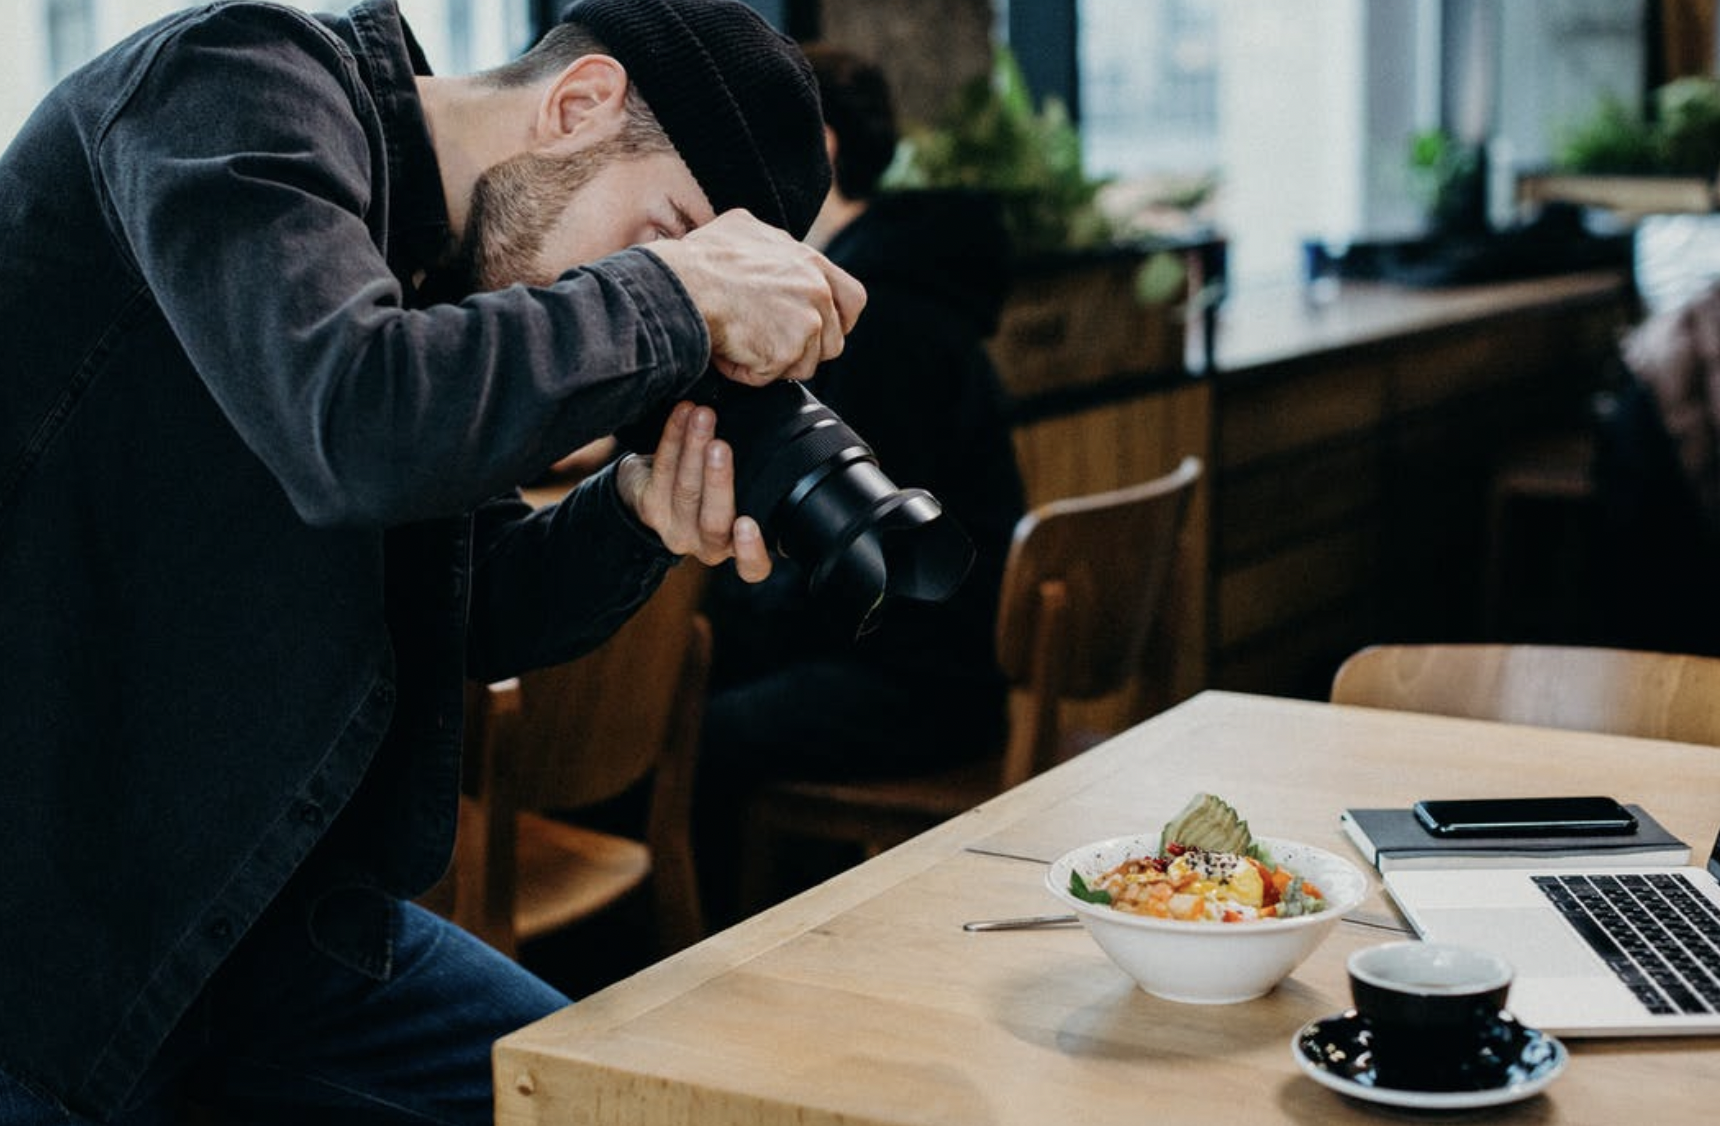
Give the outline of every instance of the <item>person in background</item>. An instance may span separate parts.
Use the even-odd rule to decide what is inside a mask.
[[[875,629],[856,639],[850,622],[824,614],[792,560],[780,560],[766,582],[746,585],[726,566],[713,571],[707,603],[715,634],[712,688],[706,707],[697,792],[700,862],[709,909],[718,922],[736,913],[735,864],[746,796],[762,780],[785,777],[858,777],[928,771],[996,751],[1006,728],[1006,689],[993,652],[1002,567],[1025,502],[999,383],[982,341],[994,332],[1009,283],[1010,247],[996,199],[982,192],[879,192],[879,183],[897,148],[898,130],[885,77],[876,64],[826,43],[804,48],[818,80],[835,179],[808,238],[867,287],[868,309],[840,357],[823,364],[807,386],[869,444],[894,483],[928,489],[973,540],[977,559],[959,591],[944,604],[889,603]]]
[[[214,1121],[258,1123],[490,1123],[492,1041],[567,1002],[553,988],[408,900],[438,879],[450,858],[459,778],[461,685],[571,658],[610,635],[684,554],[761,579],[772,566],[753,520],[735,513],[730,449],[714,439],[711,410],[676,407],[652,456],[623,457],[556,506],[532,513],[513,490],[564,454],[674,399],[711,365],[746,384],[806,376],[838,352],[865,299],[859,283],[802,242],[829,184],[815,84],[799,49],[737,0],[583,0],[522,59],[472,77],[432,77],[393,0],[369,0],[340,17],[246,2],[189,7],[130,36],[53,89],[0,159],[0,587],[6,670],[0,681],[0,819],[10,844],[0,878],[0,1123],[177,1123],[194,1102]]]
[[[1600,643],[1619,647],[1699,654],[1720,654],[1720,595],[1714,579],[1720,564],[1720,402],[1713,390],[1720,386],[1720,282],[1712,282],[1640,322],[1622,338],[1612,380],[1595,399],[1593,481],[1595,495],[1590,536],[1595,549],[1591,606]]]

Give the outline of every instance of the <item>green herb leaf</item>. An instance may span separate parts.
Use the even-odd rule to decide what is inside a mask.
[[[1112,897],[1110,893],[1102,889],[1090,888],[1079,873],[1071,871],[1069,890],[1071,894],[1082,901],[1104,905],[1111,905]]]
[[[1302,877],[1298,876],[1292,879],[1278,905],[1278,916],[1283,918],[1317,913],[1326,909],[1325,900],[1312,897],[1306,891]]]

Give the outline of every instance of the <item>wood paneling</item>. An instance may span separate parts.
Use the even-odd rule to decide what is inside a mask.
[[[1339,441],[1289,457],[1223,473],[1223,503],[1214,510],[1215,551],[1227,560],[1240,561],[1267,553],[1306,534],[1307,530],[1375,520],[1374,511],[1383,501],[1384,492],[1381,444],[1365,437]]]
[[[1663,81],[1690,75],[1709,75],[1715,72],[1715,56],[1716,6],[1714,0],[1650,0],[1659,3],[1662,37]]]
[[[1327,613],[1340,606],[1354,608],[1368,603],[1377,587],[1381,554],[1379,531],[1371,522],[1358,521],[1351,525],[1311,536],[1256,561],[1221,573],[1214,587],[1218,613],[1216,642],[1221,651],[1262,635],[1297,626],[1314,613]]]
[[[1302,368],[1295,379],[1280,379],[1274,371],[1264,373],[1268,378],[1245,378],[1239,373],[1225,373],[1222,412],[1217,437],[1220,466],[1227,471],[1242,464],[1305,448],[1310,443],[1342,437],[1377,426],[1386,414],[1386,372],[1377,359],[1365,354],[1357,356],[1335,356],[1323,363]]]
[[[1201,457],[1207,473],[1196,490],[1188,516],[1184,552],[1175,576],[1168,632],[1178,656],[1170,692],[1158,691],[1173,701],[1183,699],[1205,686],[1207,671],[1208,590],[1211,495],[1210,429],[1212,385],[1204,380],[1176,378],[1143,383],[1138,391],[1064,414],[1054,414],[1017,425],[1013,434],[1030,507],[1057,498],[1098,492],[1148,480],[1172,470],[1185,455]],[[1090,714],[1077,710],[1091,727],[1106,727],[1106,717],[1125,702],[1120,700],[1089,705]]]
[[[1017,457],[1022,469],[1030,505],[1139,482],[1169,471],[1187,454],[1208,458],[1211,386],[1204,381],[1187,380],[1108,403],[1024,423],[1014,429]]]
[[[1293,695],[1321,695],[1338,660],[1356,647],[1379,640],[1477,639],[1481,624],[1488,488],[1494,468],[1515,441],[1577,421],[1612,357],[1611,344],[1635,310],[1623,277],[1602,275],[1585,284],[1569,279],[1496,287],[1491,305],[1484,286],[1451,291],[1451,316],[1438,316],[1439,293],[1405,292],[1401,305],[1415,317],[1402,331],[1381,333],[1351,309],[1354,344],[1334,340],[1329,322],[1312,325],[1321,346],[1218,374],[1213,405],[1218,467],[1212,484],[1211,685]],[[1383,321],[1394,314],[1388,290],[1360,292],[1357,305]]]

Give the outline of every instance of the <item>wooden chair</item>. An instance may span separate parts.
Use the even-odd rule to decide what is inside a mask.
[[[1061,712],[1064,702],[1090,700],[1127,690],[1139,678],[1160,671],[1143,667],[1170,588],[1192,495],[1202,473],[1201,461],[1190,456],[1169,474],[1148,482],[1098,494],[1052,501],[1023,516],[1016,528],[1002,584],[996,643],[999,663],[1011,687],[1010,735],[998,753],[973,763],[924,776],[834,782],[789,780],[771,784],[754,798],[748,820],[743,899],[756,908],[771,891],[771,857],[779,837],[798,837],[851,842],[871,856],[1011,787],[1103,737],[1145,718],[1151,711],[1139,702],[1110,726],[1071,745]]]
[[[698,941],[705,932],[690,844],[692,786],[711,646],[710,626],[697,609],[704,574],[690,563],[677,567],[650,600],[602,647],[576,660],[492,684],[469,685],[467,721],[467,777],[453,865],[440,897],[433,893],[426,902],[502,952],[516,957],[519,944],[600,912],[649,880],[659,951],[665,955]],[[648,814],[643,840],[577,824],[577,813],[631,791],[649,778]]]
[[[1516,644],[1374,645],[1350,655],[1337,671],[1329,696],[1333,702],[1689,742],[1720,745],[1720,658],[1594,647]]]

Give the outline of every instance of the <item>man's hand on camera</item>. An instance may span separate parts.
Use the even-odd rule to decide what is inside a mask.
[[[705,319],[712,339],[712,364],[729,379],[760,386],[777,378],[804,379],[811,376],[819,363],[838,355],[867,298],[861,284],[818,252],[742,210],[728,211],[682,238],[651,243],[648,248],[675,272]]]
[[[771,571],[771,560],[758,524],[750,516],[736,516],[733,455],[728,443],[714,437],[715,415],[711,409],[682,402],[671,412],[654,455],[629,454],[617,466],[619,492],[643,524],[655,531],[669,550],[679,555],[692,555],[709,566],[734,557],[738,575],[747,582],[761,582]]]

